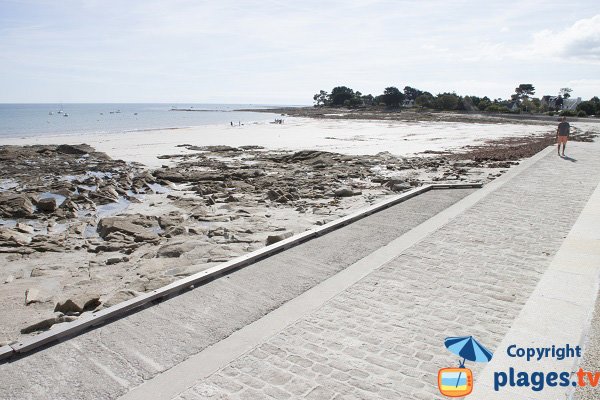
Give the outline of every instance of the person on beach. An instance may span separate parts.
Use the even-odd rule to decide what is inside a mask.
[[[561,150],[560,152],[561,144],[563,145],[562,156],[565,157],[565,150],[569,135],[570,131],[570,126],[568,122],[566,122],[566,117],[562,116],[560,124],[559,122],[556,133],[558,146],[558,155],[561,156]]]

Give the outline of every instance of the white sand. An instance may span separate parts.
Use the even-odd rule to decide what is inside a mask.
[[[428,150],[443,150],[454,149],[501,137],[522,136],[547,132],[555,128],[555,124],[541,125],[511,124],[487,124],[456,122],[418,122],[343,120],[324,120],[300,118],[286,118],[285,124],[258,123],[241,126],[204,126],[182,129],[160,130],[114,134],[97,134],[63,135],[20,138],[0,138],[0,145],[51,144],[70,144],[87,143],[115,158],[143,163],[151,167],[156,167],[169,162],[155,158],[159,155],[183,153],[185,149],[175,147],[182,144],[202,145],[259,145],[271,149],[286,149],[290,150],[315,149],[351,154],[375,154],[386,150],[397,155],[410,155]]]

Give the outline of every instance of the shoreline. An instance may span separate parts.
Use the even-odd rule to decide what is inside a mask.
[[[0,139],[0,199],[5,214],[0,224],[0,260],[6,267],[0,274],[0,312],[6,322],[0,326],[0,342],[6,343],[21,337],[20,330],[34,333],[74,318],[89,310],[112,305],[282,239],[323,224],[390,196],[430,183],[486,183],[501,175],[515,164],[553,142],[550,126],[510,125],[426,121],[422,123],[367,121],[330,121],[290,118],[283,124],[257,124],[217,129],[183,129],[165,137],[163,129],[148,135],[139,134],[105,135],[73,137],[71,143],[56,143],[57,137],[38,138],[33,148],[24,141],[7,145]],[[31,205],[25,216],[6,217],[28,201]],[[19,198],[11,212],[5,210],[7,195]],[[581,134],[591,125],[576,123]],[[393,154],[397,148],[406,152]]]
[[[497,123],[524,123],[537,124],[554,123],[558,121],[559,115],[552,116],[541,114],[533,114],[493,113],[469,111],[449,111],[411,108],[393,109],[388,109],[380,107],[352,108],[324,106],[302,106],[300,107],[276,107],[257,110],[257,112],[272,113],[288,116],[321,119],[337,119],[399,121],[413,121],[462,122]],[[569,121],[600,123],[600,117],[568,117]],[[249,109],[239,109],[235,111],[253,111]]]
[[[163,129],[122,133],[58,135],[39,136],[16,138],[0,138],[0,145],[61,144],[77,144],[86,143],[116,159],[122,159],[128,162],[138,162],[150,167],[160,167],[165,161],[158,159],[158,155],[182,153],[182,149],[177,145],[188,144],[197,146],[216,145],[240,146],[247,145],[259,145],[271,150],[302,150],[306,149],[332,151],[350,155],[372,155],[387,151],[398,156],[413,156],[426,151],[453,151],[469,145],[483,144],[487,140],[493,140],[508,136],[526,136],[530,134],[542,134],[552,129],[554,124],[529,125],[525,124],[511,124],[509,131],[501,125],[474,122],[438,121],[404,121],[337,119],[323,119],[294,117],[285,119],[284,124],[271,124],[267,122],[248,123],[240,126],[212,125],[178,129]]]

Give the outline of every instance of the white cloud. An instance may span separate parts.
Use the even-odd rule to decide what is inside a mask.
[[[545,30],[535,33],[531,50],[536,53],[548,56],[580,62],[585,61],[600,61],[600,14],[593,17],[576,21],[573,25],[561,31]]]

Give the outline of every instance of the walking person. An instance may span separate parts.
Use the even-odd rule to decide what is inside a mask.
[[[561,156],[561,150],[560,152],[561,144],[563,145],[562,154],[563,158],[565,155],[565,150],[568,139],[570,132],[570,124],[566,121],[566,117],[562,116],[560,124],[559,122],[556,133],[557,140],[558,146],[558,155]]]

